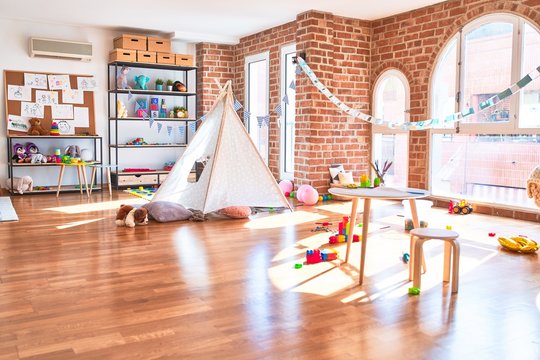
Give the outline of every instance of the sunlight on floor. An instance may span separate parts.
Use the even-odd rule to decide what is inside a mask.
[[[254,219],[243,225],[247,228],[252,229],[267,229],[276,228],[316,221],[327,218],[327,216],[315,213],[300,211],[296,211],[292,213],[288,213],[272,215]]]
[[[537,295],[536,300],[536,306],[539,311],[540,311],[540,291]]]
[[[352,203],[349,201],[345,202],[338,202],[330,204],[317,206],[315,208],[321,211],[326,211],[350,216],[352,208],[351,207]],[[376,200],[371,201],[371,210],[395,204],[396,203],[392,201]],[[361,200],[358,205],[358,213],[361,213],[363,210],[363,201]]]
[[[104,218],[98,218],[96,219],[86,220],[73,222],[62,225],[56,226],[56,228],[60,230],[74,227],[91,223],[103,220]]]
[[[51,211],[60,212],[68,214],[76,214],[108,210],[117,209],[122,205],[127,203],[134,204],[144,204],[149,202],[145,200],[140,198],[135,198],[128,201],[125,199],[121,200],[100,202],[67,206],[48,208],[43,210]]]

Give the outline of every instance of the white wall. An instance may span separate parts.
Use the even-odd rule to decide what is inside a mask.
[[[97,134],[103,137],[103,146],[104,163],[108,158],[107,130],[107,67],[109,51],[113,49],[113,39],[122,33],[106,29],[59,25],[48,23],[40,23],[0,19],[0,43],[2,47],[2,55],[0,59],[0,69],[5,70],[19,70],[33,72],[67,73],[91,75],[97,79],[99,88],[94,95]],[[93,46],[93,59],[89,62],[71,60],[40,58],[29,57],[28,48],[29,37],[37,37],[66,40],[91,42]],[[4,185],[7,177],[7,149],[5,107],[4,80],[3,71],[0,75],[0,100],[0,116],[3,122],[0,126],[0,184]],[[32,169],[25,167],[16,170],[15,176],[29,175],[33,177],[35,185],[51,185],[56,183],[58,175],[58,168],[42,168]],[[173,52],[195,54],[194,45],[173,41]],[[67,174],[64,184],[71,183],[76,183],[76,176]],[[48,143],[45,148],[61,148]],[[47,153],[47,149],[40,149],[43,153]]]

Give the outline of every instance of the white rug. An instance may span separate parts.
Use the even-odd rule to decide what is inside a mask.
[[[15,210],[12,205],[10,197],[0,197],[0,221],[18,221],[19,219]]]

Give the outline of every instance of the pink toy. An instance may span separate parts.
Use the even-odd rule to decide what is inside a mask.
[[[296,199],[301,202],[304,202],[303,196],[305,191],[308,187],[311,187],[308,185],[301,185],[296,192]]]
[[[319,196],[317,190],[312,187],[308,185],[308,186],[303,192],[302,196],[303,200],[302,201],[307,205],[312,206],[310,205],[314,205],[318,202]]]
[[[293,185],[291,181],[287,180],[283,180],[279,182],[279,186],[283,194],[290,193],[293,189]]]

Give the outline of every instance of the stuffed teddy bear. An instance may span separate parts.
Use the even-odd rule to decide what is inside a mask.
[[[117,77],[117,88],[120,89],[131,89],[127,82],[127,75],[131,68],[124,66],[123,65]]]
[[[146,76],[142,75],[138,75],[140,76],[135,76],[136,89],[147,90],[148,90],[147,84],[150,80],[150,78]]]
[[[43,128],[39,119],[35,118],[31,118],[29,121],[30,123],[30,127],[28,131],[28,135],[50,135],[50,132]]]
[[[135,227],[137,225],[146,225],[148,222],[148,210],[145,208],[135,208],[130,205],[121,205],[120,209],[117,212],[116,218],[115,222],[117,226]]]
[[[13,152],[12,161],[18,163],[22,163],[26,161],[27,156],[25,148],[22,144],[17,143],[13,145]]]
[[[13,178],[13,190],[19,193],[19,194],[23,194],[26,191],[33,191],[33,179],[29,176],[24,176],[20,178],[17,177]],[[9,177],[6,182],[6,188],[11,189],[11,180]]]

